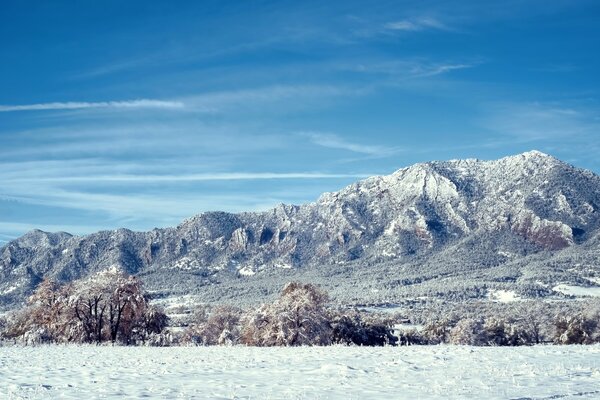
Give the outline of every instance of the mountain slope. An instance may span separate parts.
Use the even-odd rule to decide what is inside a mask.
[[[298,206],[282,204],[266,212],[233,214],[218,212],[203,213],[185,221],[175,228],[155,229],[149,232],[134,232],[124,229],[100,232],[79,237],[63,233],[31,232],[0,249],[0,301],[7,303],[21,300],[45,275],[66,281],[115,265],[131,273],[140,274],[154,290],[166,293],[174,290],[213,293],[219,298],[221,292],[211,284],[219,281],[224,288],[237,287],[231,297],[246,294],[244,287],[260,287],[278,280],[277,276],[314,277],[345,296],[348,288],[368,289],[366,294],[353,296],[356,301],[378,297],[368,294],[382,285],[398,296],[415,282],[422,286],[424,281],[440,282],[442,276],[464,276],[463,284],[481,276],[480,285],[489,286],[490,282],[516,282],[526,276],[526,285],[557,273],[555,281],[573,280],[582,274],[566,274],[557,266],[549,274],[546,267],[557,260],[583,259],[589,275],[597,273],[594,258],[599,232],[600,177],[588,171],[578,169],[543,153],[533,151],[495,161],[457,160],[417,164],[386,176],[377,176],[355,183],[335,193],[325,193],[316,202]],[[327,281],[329,274],[339,281],[337,286]],[[541,275],[530,270],[534,267],[545,272]]]

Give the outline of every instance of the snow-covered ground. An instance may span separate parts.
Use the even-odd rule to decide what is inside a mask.
[[[600,297],[600,287],[595,286],[593,287],[586,287],[571,285],[563,284],[559,284],[553,288],[554,291],[562,293],[568,295],[579,297]]]
[[[39,399],[143,398],[246,399],[501,399],[565,399],[600,398],[600,346],[550,346],[507,348],[484,348],[445,346],[427,346],[372,348],[347,347],[295,348],[200,347],[188,348],[96,347],[92,346],[43,346],[39,347],[0,347],[0,399],[34,398]]]
[[[503,303],[507,303],[521,300],[520,296],[517,295],[514,291],[502,290],[489,290],[487,296],[490,300],[497,302]]]

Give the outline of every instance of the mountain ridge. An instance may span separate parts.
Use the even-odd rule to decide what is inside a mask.
[[[424,265],[442,257],[452,261],[465,245],[475,246],[473,252],[485,251],[478,263],[485,265],[484,258],[493,259],[492,265],[508,266],[517,259],[522,260],[531,255],[548,253],[548,260],[562,251],[584,244],[599,233],[600,177],[590,171],[580,169],[537,150],[489,161],[473,159],[425,162],[399,169],[389,175],[375,176],[354,183],[336,192],[324,192],[316,201],[300,205],[281,204],[267,211],[237,213],[205,212],[184,220],[176,227],[137,232],[124,229],[98,232],[83,236],[74,236],[64,232],[50,233],[34,230],[0,248],[0,301],[7,303],[21,300],[46,275],[64,282],[114,265],[130,273],[150,277],[168,274],[199,277],[197,289],[214,283],[262,275],[267,278],[284,270],[300,271],[311,267],[334,271],[350,264],[354,268],[395,269],[398,273],[419,261]],[[477,260],[473,259],[458,269],[477,269]],[[161,285],[149,284],[159,291]],[[491,242],[484,245],[482,238]]]

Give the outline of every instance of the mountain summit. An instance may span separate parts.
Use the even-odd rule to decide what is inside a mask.
[[[5,303],[20,301],[44,276],[66,281],[100,270],[116,266],[132,274],[138,274],[158,293],[169,293],[174,290],[212,293],[219,298],[218,282],[232,298],[247,293],[247,288],[284,274],[298,276],[306,272],[347,294],[354,284],[366,292],[352,294],[352,300],[370,299],[383,288],[392,296],[433,290],[433,281],[462,276],[475,287],[501,286],[511,283],[539,294],[559,281],[581,281],[586,273],[596,273],[596,245],[599,239],[600,177],[589,171],[579,169],[541,152],[531,151],[493,161],[469,159],[422,163],[398,170],[390,175],[372,177],[355,183],[337,192],[323,194],[316,202],[298,206],[282,204],[266,212],[242,213],[206,212],[188,219],[175,228],[155,229],[149,232],[133,232],[126,229],[99,232],[85,236],[32,231],[0,249],[0,299]],[[565,274],[566,265],[577,257],[583,266],[580,273]]]

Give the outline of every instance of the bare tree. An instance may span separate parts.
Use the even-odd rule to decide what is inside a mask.
[[[551,311],[547,304],[541,301],[526,301],[518,304],[515,311],[516,324],[522,332],[522,340],[524,344],[539,344],[545,341],[549,340],[551,333],[549,333],[552,325],[551,316]]]
[[[125,343],[130,343],[132,336],[137,327],[139,329],[144,321],[146,312],[149,306],[143,294],[141,282],[135,277],[119,274],[112,279],[116,287],[109,293],[108,310],[108,322],[110,333],[110,338],[112,342],[116,342],[119,334],[121,338]]]
[[[71,305],[77,318],[81,323],[88,342],[100,342],[104,340],[110,340],[115,343],[119,337],[125,344],[130,342],[133,329],[143,320],[145,312],[148,306],[142,290],[141,282],[137,278],[126,275],[116,269],[110,269],[96,274],[86,279],[76,282],[73,286],[73,292],[71,298]]]

